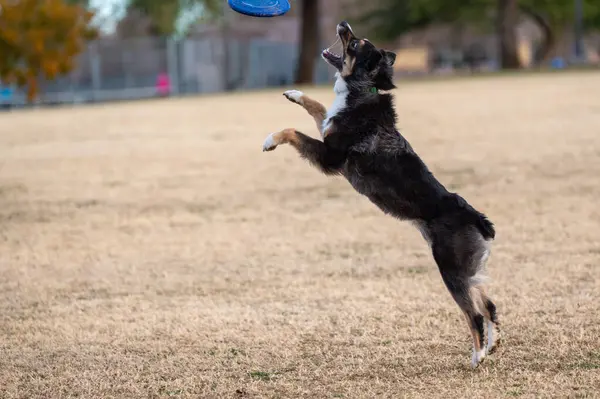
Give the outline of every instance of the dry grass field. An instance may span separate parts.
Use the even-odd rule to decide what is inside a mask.
[[[400,84],[396,94],[401,130],[443,183],[490,217],[498,231],[489,265],[490,292],[498,304],[504,335],[503,346],[474,371],[469,368],[471,341],[464,318],[446,290],[424,240],[412,226],[384,215],[341,178],[326,178],[298,157],[289,145],[263,154],[262,141],[270,132],[291,126],[316,136],[311,117],[276,91],[0,114],[0,398],[139,398],[184,397],[205,398],[600,397],[600,73],[569,73],[521,77],[503,77]],[[334,96],[329,88],[307,88],[306,93],[328,104]]]

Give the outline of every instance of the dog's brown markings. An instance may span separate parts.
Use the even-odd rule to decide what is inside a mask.
[[[325,118],[327,113],[326,109],[322,104],[315,100],[303,94],[302,99],[302,103],[300,104],[314,119],[317,125],[318,130],[321,131],[323,122]]]
[[[347,56],[344,61],[343,70],[342,68],[341,76],[344,77],[350,76],[353,72],[354,67],[356,59],[355,57],[351,57]]]
[[[352,73],[355,65],[356,57],[352,56],[349,56],[346,50],[346,56],[344,61],[344,65],[341,74],[343,77],[350,76]],[[364,46],[365,44],[365,40],[361,39],[360,41],[359,39],[359,45],[357,50]]]
[[[281,132],[283,135],[285,142],[297,147],[300,143],[297,136],[296,131],[294,128],[287,128],[289,129],[285,129]]]
[[[356,58],[347,54],[346,55],[345,59],[344,57],[342,72],[341,70],[341,75],[342,77],[346,77],[351,75],[353,71]]]
[[[321,132],[322,128],[322,124],[326,116],[327,111],[325,107],[320,103],[304,94],[302,94],[298,100],[296,100],[290,96],[285,93],[284,94],[288,100],[301,106],[313,117],[317,125],[317,129]]]
[[[296,134],[296,130],[293,128],[288,128],[274,134],[273,137],[274,145],[276,146],[289,143],[295,147],[299,146],[299,142]]]
[[[473,325],[473,323],[472,319],[467,312],[463,311],[463,313],[466,319],[470,329],[473,339],[474,349],[479,352],[482,348],[482,337],[477,330]]]
[[[480,290],[478,285],[470,288],[465,298],[463,298],[458,302],[462,304],[461,308],[469,326],[473,339],[473,347],[475,352],[479,353],[484,347],[485,320],[483,315],[485,314],[484,291]],[[484,359],[479,359],[476,363],[472,364],[473,367],[477,367],[478,363]]]

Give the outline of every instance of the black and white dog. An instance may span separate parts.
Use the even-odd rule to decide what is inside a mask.
[[[412,221],[429,244],[445,285],[466,316],[473,338],[472,366],[476,367],[499,344],[499,331],[496,307],[485,291],[483,284],[483,272],[490,253],[490,242],[495,236],[494,226],[484,215],[473,208],[459,195],[448,191],[433,175],[408,142],[396,129],[396,117],[392,95],[379,92],[393,89],[393,65],[397,56],[389,51],[378,49],[366,39],[357,39],[348,23],[344,21],[337,25],[337,34],[343,45],[343,55],[336,55],[328,49],[323,51],[322,57],[338,70],[334,90],[336,96],[330,110],[301,92],[293,90],[283,93],[289,100],[304,107],[315,120],[324,141],[315,140],[292,128],[269,135],[263,145],[263,151],[270,151],[282,144],[291,144],[306,159],[327,175],[343,175],[357,191],[367,197],[384,212],[399,219]],[[484,345],[484,326],[487,320],[487,346]]]

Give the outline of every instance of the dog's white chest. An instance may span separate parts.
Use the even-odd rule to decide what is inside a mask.
[[[323,120],[321,132],[323,136],[327,130],[330,126],[332,117],[334,117],[342,110],[346,107],[346,102],[348,94],[348,88],[342,77],[338,75],[334,87],[334,92],[337,94],[331,106],[327,111],[326,118]]]

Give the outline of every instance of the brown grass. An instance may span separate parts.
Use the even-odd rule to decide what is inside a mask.
[[[229,398],[532,397],[592,397],[600,393],[600,75],[590,73],[462,80],[404,85],[396,91],[401,129],[443,183],[462,194],[496,224],[498,234],[490,261],[491,293],[498,303],[505,344],[476,371],[469,370],[470,335],[461,313],[445,289],[425,242],[413,227],[384,215],[340,178],[324,178],[286,145],[269,154],[260,151],[267,133],[291,126],[316,136],[313,118],[275,92],[1,114],[0,128],[0,398],[76,397],[97,398],[177,397]],[[332,91],[313,88],[306,93],[328,104],[332,99]]]

